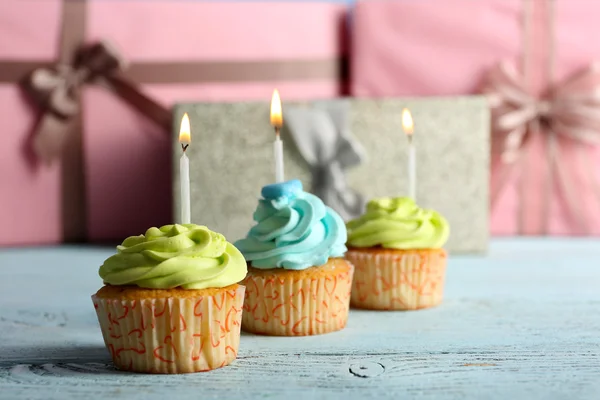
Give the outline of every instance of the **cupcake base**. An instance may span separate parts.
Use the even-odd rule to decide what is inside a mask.
[[[146,373],[165,374],[200,372],[222,367],[230,363],[236,358],[239,345],[242,307],[245,287],[236,284],[223,288],[192,290],[177,289],[157,290],[126,286],[105,286],[92,296],[104,340],[116,367],[123,370]]]
[[[324,265],[297,271],[278,269],[263,270],[249,267],[249,272],[242,284],[246,286],[246,290],[242,320],[242,329],[253,333],[277,336],[301,336],[322,334],[343,329],[347,322],[352,278],[354,269],[352,265],[344,259],[331,259]]]
[[[432,307],[441,303],[443,295],[447,257],[446,251],[442,249],[408,250],[400,250],[377,248],[350,248],[345,257],[356,267],[353,281],[351,303],[352,307],[376,310],[414,310]]]

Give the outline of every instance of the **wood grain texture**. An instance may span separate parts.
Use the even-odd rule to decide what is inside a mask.
[[[374,397],[412,399],[598,399],[600,390],[600,246],[595,240],[493,240],[490,253],[485,257],[450,257],[446,298],[439,308],[414,312],[375,312],[352,310],[347,329],[318,337],[276,338],[243,334],[239,357],[231,366],[207,373],[172,376],[156,376],[125,373],[115,370],[104,347],[90,298],[100,285],[96,268],[113,250],[89,247],[6,250],[0,252],[0,399],[90,399],[111,397],[115,399],[322,398],[357,398]]]

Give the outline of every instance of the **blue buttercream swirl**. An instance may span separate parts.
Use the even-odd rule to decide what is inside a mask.
[[[292,180],[287,182],[265,186],[261,191],[262,197],[253,216],[256,225],[251,228],[246,238],[234,243],[253,267],[263,269],[281,268],[295,270],[300,270],[325,264],[330,257],[342,257],[347,250],[345,243],[347,239],[346,227],[341,217],[314,195],[304,192],[300,180]]]

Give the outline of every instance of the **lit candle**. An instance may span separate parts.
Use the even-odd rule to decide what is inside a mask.
[[[280,136],[280,131],[283,124],[282,112],[282,108],[279,94],[277,89],[275,89],[272,97],[270,115],[270,123],[274,128],[276,136],[274,143],[275,173],[275,179],[276,183],[280,183],[284,181],[283,145]]]
[[[402,124],[404,132],[407,136],[409,145],[408,150],[408,189],[409,197],[416,200],[416,152],[415,145],[413,139],[414,127],[413,120],[411,114],[409,110],[405,108],[402,112]]]
[[[181,197],[181,224],[187,224],[191,223],[190,187],[189,160],[186,154],[186,151],[191,142],[191,133],[189,117],[187,113],[185,113],[182,119],[180,127],[179,139],[183,152],[183,153],[180,159],[180,175]]]

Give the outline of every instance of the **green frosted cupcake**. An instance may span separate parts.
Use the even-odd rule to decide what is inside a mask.
[[[358,308],[392,310],[412,310],[431,307],[437,305],[442,301],[447,259],[447,254],[443,247],[449,237],[449,224],[439,213],[418,207],[412,199],[405,197],[398,198],[378,198],[369,202],[365,214],[358,218],[347,223],[348,237],[346,257],[355,267],[351,299],[351,305]]]
[[[205,371],[225,366],[235,359],[239,345],[241,318],[245,287],[236,284],[245,278],[248,266],[241,253],[220,234],[198,225],[187,224],[149,228],[144,235],[128,237],[117,249],[117,253],[106,260],[100,268],[99,273],[105,285],[92,297],[105,343],[116,366],[121,369],[149,373],[181,373]]]

